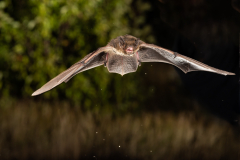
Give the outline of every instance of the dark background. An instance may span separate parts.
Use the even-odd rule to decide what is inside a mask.
[[[16,1],[6,0],[0,2],[0,131],[0,158],[9,159],[44,159],[48,158],[55,159],[63,158],[80,159],[206,159],[237,159],[239,155],[239,90],[238,82],[239,76],[239,32],[240,24],[239,1],[175,0],[156,1],[139,0],[110,0],[88,1],[74,0],[42,1],[20,0]],[[147,43],[152,43],[174,51],[202,62],[213,67],[235,73],[235,76],[224,76],[207,72],[192,72],[185,74],[177,68],[168,64],[160,63],[143,63],[137,72],[125,75],[111,74],[103,66],[86,71],[76,76],[67,83],[63,84],[44,94],[34,97],[30,96],[34,91],[89,53],[106,44],[114,37],[128,34],[138,37]]]

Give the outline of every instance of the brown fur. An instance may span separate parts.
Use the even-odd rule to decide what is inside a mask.
[[[127,54],[126,49],[129,47],[133,47],[133,55],[138,49],[139,51],[139,47],[143,42],[144,44],[144,42],[133,36],[129,35],[123,35],[125,36],[120,36],[116,38],[111,40],[108,44],[109,45],[113,47],[124,54]]]

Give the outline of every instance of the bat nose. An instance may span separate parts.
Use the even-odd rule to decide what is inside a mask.
[[[125,50],[128,52],[132,52],[133,51],[133,47],[129,47]]]

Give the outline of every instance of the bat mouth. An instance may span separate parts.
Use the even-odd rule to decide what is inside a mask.
[[[128,47],[126,50],[127,53],[129,54],[133,54],[133,47]]]

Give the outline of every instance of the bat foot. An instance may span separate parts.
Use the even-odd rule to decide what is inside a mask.
[[[106,63],[108,62],[104,62],[104,67],[106,67]]]
[[[138,66],[141,66],[141,62],[139,60],[138,62]]]

